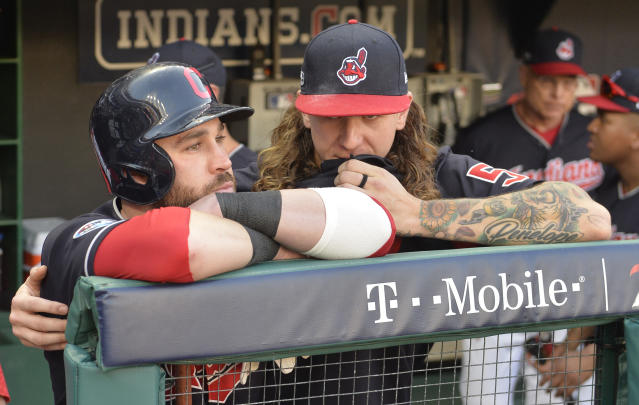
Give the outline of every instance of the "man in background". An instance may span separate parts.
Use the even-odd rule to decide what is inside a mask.
[[[586,75],[581,65],[582,51],[581,39],[569,32],[553,28],[539,31],[525,47],[523,53],[523,63],[520,67],[520,80],[523,90],[521,98],[512,105],[506,106],[480,119],[460,133],[452,149],[457,153],[466,154],[495,167],[503,167],[537,180],[572,182],[589,192],[600,184],[604,176],[603,166],[589,157],[587,127],[590,119],[578,113],[574,107],[576,101],[577,77]],[[514,399],[514,388],[520,373],[526,335],[522,333],[515,333],[464,340],[464,353],[461,383],[462,394],[468,394],[467,404],[512,404]],[[555,333],[555,341],[562,341],[565,331]]]
[[[516,102],[487,115],[460,132],[453,146],[453,152],[469,155],[492,166],[507,168],[537,180],[566,181],[576,184],[588,191],[598,186],[603,178],[603,169],[601,164],[590,159],[587,145],[589,134],[586,128],[591,119],[581,115],[573,108],[576,100],[577,76],[586,76],[581,64],[582,48],[580,39],[571,33],[553,28],[539,31],[524,51],[519,73],[523,92],[522,97]]]
[[[149,64],[159,62],[178,62],[187,64],[193,66],[200,72],[205,75],[210,84],[211,89],[216,98],[219,102],[223,102],[227,78],[227,73],[222,61],[219,57],[211,48],[203,46],[193,41],[183,39],[167,44],[157,49],[157,50],[147,62]],[[226,125],[224,130],[226,134],[223,146],[230,158],[234,170],[240,169],[249,165],[257,160],[257,154],[231,136]]]

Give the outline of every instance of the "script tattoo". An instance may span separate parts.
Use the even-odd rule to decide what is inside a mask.
[[[568,242],[578,240],[582,235],[577,224],[580,218],[587,210],[576,205],[574,201],[586,198],[581,190],[576,191],[560,184],[545,183],[530,189],[481,200],[463,199],[421,201],[419,216],[421,225],[428,234],[441,239],[474,241],[487,244],[500,244],[547,243]]]
[[[510,200],[507,204],[511,208],[505,210],[502,215],[495,215],[498,219],[488,224],[484,230],[483,238],[486,243],[493,244],[524,243],[554,243],[575,241],[583,235],[579,232],[578,221],[580,216],[587,212],[586,209],[576,206],[572,200],[561,193],[556,185],[546,184],[522,192],[506,195]]]

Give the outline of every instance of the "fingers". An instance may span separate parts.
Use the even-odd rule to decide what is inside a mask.
[[[365,184],[372,178],[368,175],[357,172],[351,171],[344,171],[338,174],[335,179],[334,182],[336,186],[340,186],[348,184],[353,186],[359,189],[364,188]]]
[[[33,294],[38,295],[40,294],[41,283],[46,276],[47,272],[47,267],[43,265],[39,266],[35,266],[30,269],[29,275],[27,279],[23,285],[27,288],[32,291]]]
[[[10,320],[19,315],[18,312],[31,313],[44,313],[56,315],[66,315],[68,311],[68,307],[66,305],[59,302],[43,299],[38,296],[34,296],[23,290],[21,293],[20,290],[12,300]],[[18,322],[21,319],[17,319]]]
[[[52,318],[32,313],[15,311],[10,314],[10,321],[13,327],[26,328],[39,332],[64,333],[66,326],[66,319]]]
[[[61,303],[44,299],[39,297],[39,286],[46,272],[46,267],[41,266],[31,270],[29,278],[18,290],[12,300],[9,320],[12,326],[12,332],[20,341],[25,346],[38,348],[44,350],[59,350],[65,347],[66,341],[64,334],[67,320],[38,315],[38,313],[44,313],[63,316],[67,314],[69,308]]]
[[[47,273],[47,266],[45,265],[41,265],[39,266],[35,266],[31,268],[29,274],[29,278],[30,278],[35,281],[42,281],[46,275]]]
[[[339,174],[345,171],[350,171],[360,173],[364,173],[370,175],[377,175],[386,170],[376,166],[354,159],[350,159],[343,163],[338,167],[338,174]]]
[[[43,350],[63,350],[67,343],[65,335],[63,332],[53,333],[47,333],[39,332],[24,328],[15,327],[11,330],[18,338],[23,345],[36,348]]]

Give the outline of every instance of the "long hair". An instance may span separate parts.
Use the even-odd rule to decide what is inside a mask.
[[[320,164],[315,155],[310,130],[304,126],[301,113],[292,105],[285,113],[279,125],[273,130],[270,147],[263,150],[259,155],[260,180],[255,183],[253,190],[258,191],[294,188],[294,184],[319,172]],[[437,155],[437,149],[430,139],[425,115],[421,107],[415,103],[411,103],[408,114],[405,127],[396,133],[394,141],[387,156],[402,176],[402,184],[410,194],[424,200],[436,199],[440,194],[435,184],[433,164]]]

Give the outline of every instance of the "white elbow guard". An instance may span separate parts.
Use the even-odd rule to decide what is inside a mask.
[[[382,256],[388,253],[394,241],[395,233],[395,225],[389,212],[378,202],[362,192],[344,188],[312,188],[322,198],[325,208],[326,223],[322,236],[314,247],[303,253],[316,258],[327,259],[349,259]]]

